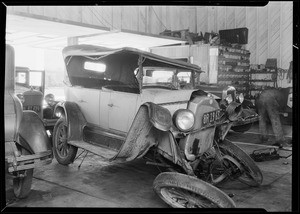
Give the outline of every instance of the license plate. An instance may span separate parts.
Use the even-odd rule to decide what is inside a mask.
[[[202,125],[205,126],[210,126],[215,124],[219,119],[220,114],[220,110],[219,109],[214,111],[208,112],[203,114]]]

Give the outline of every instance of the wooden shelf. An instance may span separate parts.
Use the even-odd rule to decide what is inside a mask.
[[[250,60],[249,59],[245,60],[236,59],[226,58],[222,56],[219,56],[219,61],[232,62],[248,63],[250,63]]]
[[[225,54],[223,53],[237,56],[250,57],[250,51],[249,53],[245,53],[244,55],[244,53],[240,53],[227,51],[222,50],[222,53]]]
[[[256,72],[258,71],[254,72],[250,70],[250,72],[248,73],[253,74],[274,74],[278,73],[274,71],[275,72],[260,72],[262,71]]]
[[[250,57],[250,53],[248,50],[230,47],[224,46],[218,46],[219,50],[219,54],[217,62],[218,64],[218,74],[217,78],[218,80],[218,84],[226,86],[230,85],[236,88],[237,93],[242,93],[248,96],[249,92],[249,81]],[[234,84],[236,83],[243,83],[241,84]]]
[[[245,66],[241,65],[238,65],[234,67],[236,68],[240,68],[245,69],[245,68],[249,69],[250,65]],[[249,72],[248,71],[248,73],[249,73]]]
[[[249,79],[249,82],[273,82],[276,80],[259,80],[253,79]]]
[[[221,67],[222,67],[221,70],[222,68],[225,69],[227,68],[232,69],[233,66],[231,65],[218,64],[219,69]]]
[[[277,81],[277,69],[269,69],[266,68],[262,69],[250,69],[249,76],[249,83],[252,83],[250,87],[249,88],[249,92],[252,96],[253,93],[256,93],[272,86],[268,85],[258,85],[256,86],[252,84],[255,83],[271,83],[275,88]],[[258,75],[260,74],[264,74],[269,76],[269,78],[267,79],[252,79],[253,76],[254,78],[254,75]],[[259,78],[258,76],[255,78]]]
[[[223,51],[223,52],[234,53],[239,54],[237,53],[245,55],[251,54],[249,53],[251,52],[245,49],[236,48],[228,46],[219,46],[219,49]],[[226,49],[228,50],[225,50]]]
[[[241,72],[227,71],[223,71],[220,73],[224,74],[233,75],[247,75],[250,73],[246,72]]]

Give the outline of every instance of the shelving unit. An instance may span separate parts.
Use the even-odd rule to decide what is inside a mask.
[[[225,46],[218,46],[218,53],[219,51],[218,60],[218,77],[217,75],[219,85],[227,85],[225,86],[231,85],[235,87],[238,92],[241,92],[248,97],[249,93],[249,82],[250,60],[250,52],[244,49],[236,48]]]
[[[255,95],[261,91],[267,88],[273,88],[277,87],[277,68],[273,69],[250,69],[249,78],[249,92],[250,98],[254,99]]]

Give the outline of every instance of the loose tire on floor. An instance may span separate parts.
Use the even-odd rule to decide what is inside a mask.
[[[244,173],[239,177],[238,178],[239,181],[253,187],[259,186],[262,182],[263,180],[263,176],[261,171],[254,161],[240,148],[231,142],[226,139],[224,141],[218,144],[221,153],[226,154],[232,157],[236,160],[242,165]]]
[[[164,172],[159,174],[154,181],[153,186],[154,190],[162,200],[172,207],[177,208],[190,208],[194,207],[199,208],[232,208],[236,207],[234,201],[222,191],[212,185],[194,177],[179,173],[175,172]]]
[[[56,123],[54,129],[52,138],[53,142],[53,151],[56,159],[59,163],[63,165],[67,165],[73,162],[75,158],[78,148],[67,143],[68,135],[68,128],[67,123],[64,118],[60,118]]]
[[[31,190],[33,173],[33,169],[29,169],[27,170],[23,170],[18,172],[20,174],[26,175],[27,176],[13,178],[13,187],[14,195],[18,198],[24,198],[28,196]],[[24,149],[21,149],[21,154],[24,155],[30,155],[30,153]],[[16,175],[17,173],[17,172],[15,173]]]

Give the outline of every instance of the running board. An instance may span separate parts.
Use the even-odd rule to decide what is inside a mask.
[[[106,159],[111,159],[116,156],[116,154],[119,152],[117,151],[100,146],[94,144],[88,143],[84,141],[70,141],[67,143],[76,147],[81,148],[88,151],[92,153],[100,156]]]

